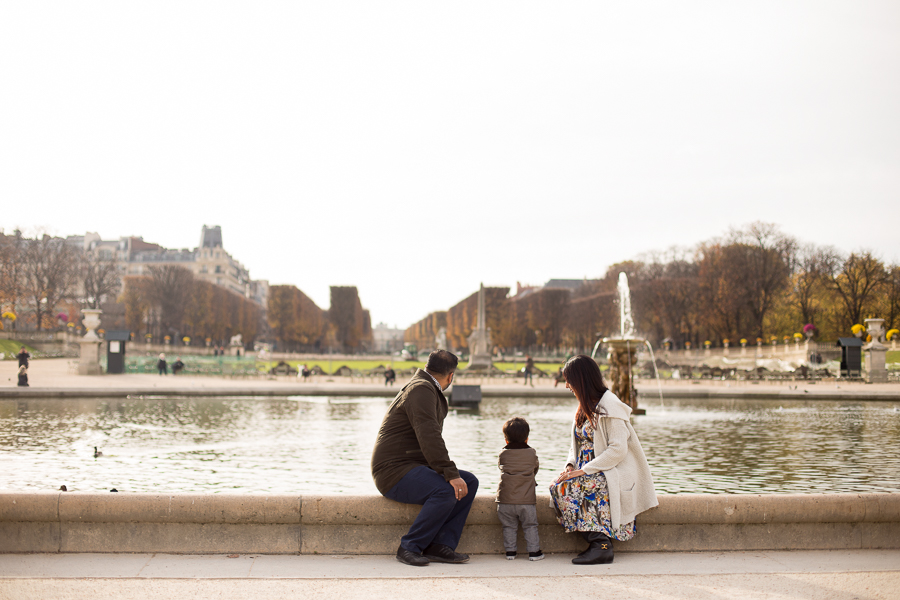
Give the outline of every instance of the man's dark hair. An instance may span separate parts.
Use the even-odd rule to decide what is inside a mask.
[[[446,350],[436,350],[430,353],[426,366],[426,370],[441,376],[445,376],[456,370],[458,363],[458,358],[453,354]]]
[[[528,439],[530,431],[530,427],[528,423],[524,418],[518,417],[513,417],[504,424],[502,430],[505,437],[510,443],[523,443]]]

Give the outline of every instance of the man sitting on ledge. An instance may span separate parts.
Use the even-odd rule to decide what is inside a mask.
[[[442,435],[443,422],[448,412],[448,403],[442,392],[451,385],[458,362],[457,356],[445,350],[436,350],[430,354],[424,370],[419,369],[390,405],[379,430],[372,457],[372,473],[377,488],[385,497],[399,502],[422,505],[420,512],[406,535],[401,538],[396,558],[407,565],[424,566],[430,562],[463,563],[469,561],[469,555],[455,552],[479,482],[472,473],[458,470],[454,462],[450,460]]]

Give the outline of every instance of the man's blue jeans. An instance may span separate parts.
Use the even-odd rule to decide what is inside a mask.
[[[466,482],[468,490],[464,498],[457,500],[454,488],[440,475],[425,465],[416,467],[410,471],[390,490],[384,496],[388,498],[403,503],[422,505],[422,508],[407,534],[401,538],[401,546],[410,551],[421,554],[431,543],[442,544],[454,549],[458,546],[462,531],[478,487],[478,480],[472,473],[460,470],[460,477]]]

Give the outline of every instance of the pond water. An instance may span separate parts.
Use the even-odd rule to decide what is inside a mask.
[[[299,397],[284,399],[0,400],[0,490],[54,490],[64,483],[71,490],[194,493],[376,494],[368,468],[372,444],[389,399]],[[900,492],[900,402],[709,401],[705,400],[667,400],[664,408],[647,402],[648,415],[633,419],[650,464],[660,494],[690,492],[725,493]],[[539,491],[546,490],[565,459],[575,400],[564,399],[487,398],[478,412],[451,411],[443,426],[450,454],[460,467],[475,473],[481,481],[480,494],[495,493],[499,475],[495,459],[503,444],[501,424],[513,414],[527,418],[532,428],[530,443],[537,451],[543,467],[538,476]],[[96,445],[103,456],[92,456]]]

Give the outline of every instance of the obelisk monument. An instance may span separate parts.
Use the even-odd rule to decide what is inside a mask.
[[[491,354],[492,344],[490,334],[490,330],[486,328],[484,287],[482,282],[478,294],[477,314],[476,327],[468,338],[468,343],[470,356],[467,370],[492,370],[492,358]]]

